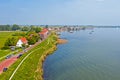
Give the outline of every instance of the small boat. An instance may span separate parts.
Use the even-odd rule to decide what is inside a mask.
[[[71,33],[73,33],[73,31],[68,31]]]

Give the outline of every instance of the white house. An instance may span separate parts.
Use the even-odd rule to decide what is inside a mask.
[[[22,44],[28,45],[28,43],[27,39],[23,37],[24,38],[20,38],[17,43],[16,46],[18,47],[22,47]]]

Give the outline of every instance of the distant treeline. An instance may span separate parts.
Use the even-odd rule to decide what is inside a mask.
[[[13,25],[0,25],[0,31],[8,31],[19,30],[20,28],[20,26],[15,24]]]
[[[23,31],[28,31],[32,29],[36,29],[36,33],[38,29],[38,32],[40,27],[41,26],[32,26],[34,25],[28,26],[20,26],[16,24],[12,25],[0,25],[0,31],[14,31],[18,30]]]

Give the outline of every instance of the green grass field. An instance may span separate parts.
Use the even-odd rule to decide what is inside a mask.
[[[1,49],[3,47],[6,40],[10,37],[11,37],[14,32],[0,32],[0,47]],[[11,50],[2,50],[0,49],[0,61],[3,60],[6,55],[11,53]]]
[[[0,50],[0,62],[4,60],[8,54],[9,55],[12,54],[16,54],[22,50],[23,49],[18,49],[14,51],[12,51],[9,49],[7,50]]]
[[[31,50],[27,53],[23,55],[20,59],[9,68],[7,72],[5,72],[0,75],[0,79],[4,80],[8,80],[13,72],[16,68],[18,65],[22,60],[25,56],[31,52],[33,53],[23,62],[23,63],[15,74],[12,80],[17,80],[15,79],[20,80],[40,80],[39,76],[42,74],[40,71],[36,71],[40,69],[37,68],[40,68],[41,65],[38,63],[40,63],[40,59],[43,54],[44,54],[54,46],[55,46],[56,42],[55,37],[55,35],[50,35],[48,39],[44,41],[40,44]]]
[[[12,51],[9,50],[0,50],[0,58],[6,55]]]
[[[5,42],[8,38],[12,36],[13,33],[16,33],[14,32],[0,32],[0,48],[2,48],[3,47]]]

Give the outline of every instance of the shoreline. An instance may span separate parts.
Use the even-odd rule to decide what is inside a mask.
[[[40,73],[40,75],[39,80],[44,80],[43,73],[44,73],[43,69],[43,65],[45,61],[48,56],[54,53],[54,51],[58,50],[57,49],[57,45],[62,44],[64,44],[68,42],[68,40],[62,39],[57,39],[54,45],[43,54],[42,55],[39,61],[38,68],[37,72],[38,70]]]
[[[40,59],[39,65],[38,68],[39,66],[38,70],[40,71],[40,74],[41,72],[39,80],[44,80],[43,73],[44,73],[43,69],[43,65],[46,59],[49,55],[53,54],[54,51],[56,51],[57,47],[55,44],[53,47],[52,45],[52,49],[51,47],[48,51],[44,52],[46,53],[42,55]]]
[[[43,69],[43,65],[45,61],[48,56],[54,53],[55,50],[56,52],[58,43],[57,41],[58,39],[58,35],[56,35],[57,40],[56,38],[55,42],[52,43],[54,44],[50,47],[52,48],[50,48],[43,53],[40,58],[38,63],[37,70],[34,72],[38,72],[36,73],[40,74],[36,76],[35,79],[38,80],[44,80],[43,73],[44,73]]]
[[[64,39],[58,39],[57,42],[59,44],[64,44],[68,42],[68,40]]]

